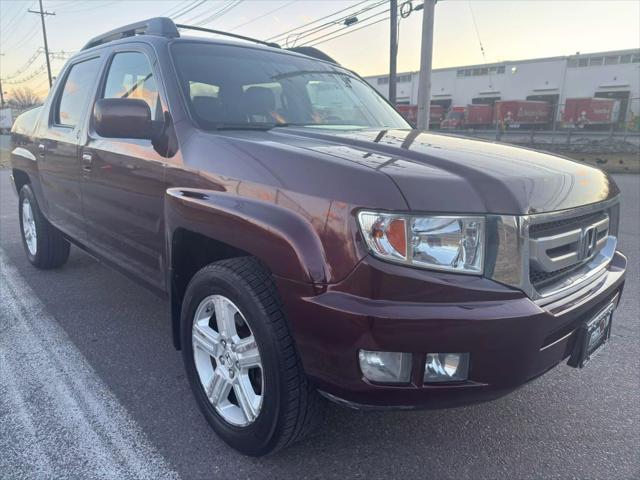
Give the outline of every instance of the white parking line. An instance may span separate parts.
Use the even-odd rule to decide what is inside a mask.
[[[47,478],[172,479],[178,476],[149,442],[140,428],[99,377],[54,318],[47,313],[45,308],[14,267],[8,264],[6,256],[0,247],[0,478]]]

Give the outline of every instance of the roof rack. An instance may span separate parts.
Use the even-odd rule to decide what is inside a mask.
[[[175,27],[181,29],[201,31],[245,40],[264,45],[276,48],[281,48],[279,44],[272,42],[268,42],[249,37],[228,32],[221,31],[202,27],[197,26],[193,26],[182,24],[175,24]]]
[[[277,43],[263,41],[245,36],[207,28],[182,24],[175,24],[172,19],[165,17],[157,17],[124,26],[95,37],[88,42],[81,50],[84,50],[123,38],[132,37],[138,35],[153,35],[174,38],[180,37],[179,29],[194,30],[232,37],[257,43],[276,48],[281,48]]]
[[[162,17],[157,17],[124,26],[95,37],[88,42],[81,50],[84,50],[123,38],[132,37],[138,35],[150,35],[161,36],[171,38],[175,38],[180,36],[175,24],[170,18]]]
[[[182,24],[175,24],[172,19],[165,17],[157,17],[123,26],[100,35],[93,38],[81,49],[84,50],[117,40],[138,35],[151,35],[160,36],[168,38],[176,38],[180,37],[179,29],[200,31],[244,40],[276,48],[281,48],[279,44],[260,40],[242,35],[207,28],[198,26],[193,26]],[[338,64],[335,60],[323,52],[313,47],[293,47],[286,50],[288,50],[323,60]]]

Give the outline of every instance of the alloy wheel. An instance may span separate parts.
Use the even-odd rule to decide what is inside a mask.
[[[200,382],[210,403],[224,420],[233,425],[243,427],[252,423],[260,413],[264,391],[264,379],[262,363],[258,346],[248,322],[237,306],[224,295],[212,295],[203,299],[198,306],[193,319],[192,338],[194,360]]]
[[[24,198],[22,202],[22,226],[23,234],[29,253],[33,256],[35,256],[37,252],[37,234],[35,220],[29,198]]]

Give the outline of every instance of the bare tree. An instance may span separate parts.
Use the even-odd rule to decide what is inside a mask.
[[[9,103],[11,103],[19,109],[25,109],[42,104],[42,100],[30,87],[23,87],[12,90],[10,97]]]

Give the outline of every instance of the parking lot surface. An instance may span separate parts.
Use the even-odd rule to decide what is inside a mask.
[[[629,259],[626,291],[615,315],[611,343],[581,372],[562,365],[510,395],[492,403],[450,410],[399,412],[357,412],[330,405],[323,425],[315,436],[276,455],[259,459],[243,457],[220,442],[197,409],[184,374],[180,354],[172,348],[167,304],[142,288],[74,248],[68,264],[59,271],[38,271],[28,263],[20,243],[16,197],[9,182],[9,170],[0,170],[0,453],[0,478],[149,478],[220,479],[345,478],[522,479],[527,478],[640,479],[640,176],[628,175],[615,176],[624,194],[620,247]]]

